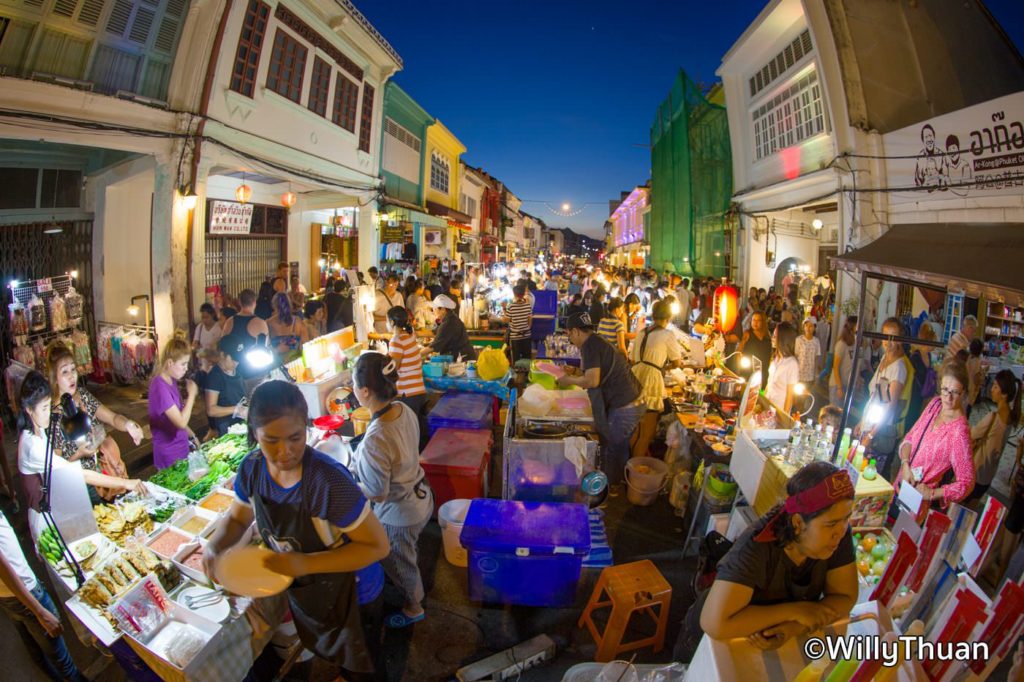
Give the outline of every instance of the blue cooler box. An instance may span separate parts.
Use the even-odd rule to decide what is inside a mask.
[[[493,411],[492,398],[489,394],[475,393],[450,392],[443,395],[428,415],[429,434],[432,436],[439,428],[464,429],[477,429],[490,430],[493,423]]]
[[[527,502],[491,499],[476,499],[471,502],[460,536],[460,542],[468,550],[469,596],[475,601],[547,607],[566,607],[574,604],[583,558],[590,552],[590,534],[587,506],[582,504]]]

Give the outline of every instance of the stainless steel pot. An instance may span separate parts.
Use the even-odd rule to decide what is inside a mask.
[[[742,379],[730,376],[719,376],[716,380],[716,394],[723,399],[740,399],[744,385],[744,380]]]

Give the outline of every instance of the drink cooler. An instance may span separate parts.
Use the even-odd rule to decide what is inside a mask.
[[[469,597],[476,601],[534,606],[567,607],[574,603],[583,559],[590,551],[590,534],[587,506],[582,504],[552,503],[537,503],[490,499],[476,499],[471,503],[460,537],[469,555]]]

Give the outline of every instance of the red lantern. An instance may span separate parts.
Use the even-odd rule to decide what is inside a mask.
[[[238,187],[236,189],[235,194],[237,202],[244,204],[250,200],[252,193],[252,189],[247,185],[243,183]]]
[[[293,207],[297,201],[297,195],[293,192],[289,191],[282,194],[281,197],[281,203],[283,207],[289,208]]]
[[[739,314],[739,306],[738,293],[736,289],[724,283],[716,288],[714,298],[714,316],[716,328],[723,333],[729,333],[736,324]]]

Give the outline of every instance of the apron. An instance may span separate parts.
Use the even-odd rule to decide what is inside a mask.
[[[365,673],[373,672],[374,668],[364,640],[357,599],[356,577],[354,573],[317,574],[296,578],[287,591],[289,604],[298,635],[304,647],[323,659],[339,665],[350,672]],[[303,499],[299,506],[273,502],[255,494],[251,497],[257,528],[264,543],[271,549],[282,547],[286,550],[311,553],[327,550],[313,524],[305,494],[307,486],[303,486]],[[303,483],[308,469],[309,449],[304,457]],[[252,479],[258,475],[259,468],[253,467]]]

